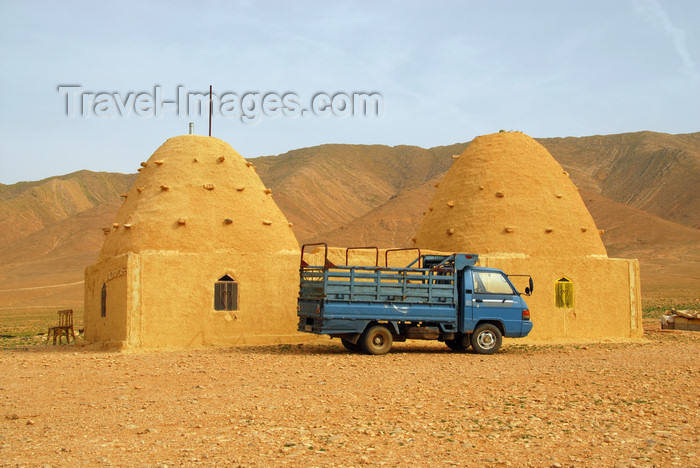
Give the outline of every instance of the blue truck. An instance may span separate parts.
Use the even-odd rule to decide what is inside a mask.
[[[390,249],[385,252],[385,266],[379,267],[379,252],[378,248],[356,247],[346,249],[346,265],[335,265],[328,260],[328,246],[321,244],[304,244],[301,251],[300,286],[297,311],[299,331],[340,338],[345,348],[352,352],[362,352],[374,355],[386,354],[395,342],[413,339],[442,341],[453,351],[466,351],[470,346],[477,354],[494,354],[500,349],[503,337],[526,337],[533,327],[528,306],[507,275],[502,270],[477,266],[478,255],[459,253],[448,255],[421,255],[420,249]],[[348,266],[348,255],[351,249],[375,249],[375,266]],[[387,267],[389,253],[401,250],[417,250],[417,258],[404,268]],[[320,265],[312,265],[305,261],[305,250],[316,247],[313,257],[321,259],[320,248],[323,248],[323,259],[316,261]],[[533,288],[532,278],[527,275],[510,275],[530,278],[523,295],[531,295]]]

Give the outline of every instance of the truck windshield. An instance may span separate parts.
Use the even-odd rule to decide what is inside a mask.
[[[512,287],[510,285],[503,274],[495,272],[481,272],[473,271],[474,285],[474,292],[478,294],[507,294],[511,295],[515,294]]]

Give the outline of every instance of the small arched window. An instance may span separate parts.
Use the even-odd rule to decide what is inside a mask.
[[[572,281],[565,277],[561,277],[556,283],[555,288],[555,300],[556,308],[564,308],[569,309],[574,308],[574,286]]]
[[[106,284],[104,282],[101,291],[101,317],[106,317],[106,301],[107,297]]]
[[[230,275],[223,275],[215,284],[215,289],[214,306],[215,310],[227,310],[232,311],[238,309],[238,284]]]

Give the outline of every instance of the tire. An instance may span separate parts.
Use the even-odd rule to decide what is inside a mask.
[[[464,345],[463,335],[458,335],[457,339],[449,340],[445,340],[445,343],[450,350],[457,352],[465,352],[469,347],[469,339]]]
[[[393,338],[391,333],[385,326],[379,325],[371,327],[364,332],[361,337],[359,342],[364,352],[371,355],[382,355],[388,353],[392,346],[393,342]]]
[[[359,341],[355,344],[349,341],[344,338],[341,338],[341,341],[344,347],[349,351],[354,353],[358,353],[363,351],[362,347]]]
[[[477,354],[494,354],[499,350],[502,344],[502,336],[500,330],[494,325],[487,323],[478,326],[472,334],[470,339],[472,347]]]

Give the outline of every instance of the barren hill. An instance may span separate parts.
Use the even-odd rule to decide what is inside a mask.
[[[602,238],[611,256],[640,258],[644,291],[670,289],[684,296],[700,294],[700,134],[674,135],[647,132],[618,135],[538,139],[571,175],[599,228],[606,231]],[[345,246],[374,245],[383,247],[408,245],[435,191],[435,187],[452,163],[451,155],[460,154],[469,143],[462,143],[427,149],[411,146],[325,145],[295,150],[281,155],[256,158],[254,162],[263,181],[273,190],[274,198],[293,226],[299,242],[319,241]],[[110,225],[120,203],[119,194],[127,191],[137,175],[80,172],[39,181],[0,186],[0,308],[48,305],[81,307],[83,267],[95,261],[103,239],[101,228]]]
[[[677,223],[700,229],[700,133],[673,135],[651,132],[638,132],[625,134],[576,138],[552,138],[539,140],[570,173],[573,180],[579,188],[592,190],[614,201],[628,205]]]
[[[81,281],[84,267],[95,261],[103,239],[101,228],[110,225],[120,204],[119,195],[128,190],[137,176],[120,174],[82,171],[34,182],[23,182],[11,185],[0,185],[0,308],[37,307],[44,305],[82,307],[82,284],[73,284]]]
[[[445,172],[452,161],[439,152],[411,146],[322,145],[317,147],[294,150],[279,156],[258,158],[255,163],[259,174],[265,183],[273,189],[276,201],[290,222],[294,223],[295,233],[301,241],[318,237],[319,233],[335,230],[351,224],[371,211],[386,204],[403,192],[408,191]]]
[[[81,171],[67,175],[54,177],[35,182],[22,182],[11,185],[0,184],[0,244],[4,245],[50,226],[55,223],[68,218],[96,206],[118,200],[120,194],[128,189],[135,179],[136,175],[128,175]]]

